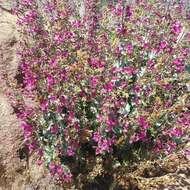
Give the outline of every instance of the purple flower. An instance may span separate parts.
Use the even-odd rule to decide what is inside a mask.
[[[62,176],[64,173],[63,167],[60,165],[58,165],[56,171],[59,176]]]
[[[53,174],[55,174],[55,173],[57,169],[57,165],[53,162],[52,161],[49,165],[50,172]]]
[[[98,83],[98,77],[91,77],[90,81],[90,85],[93,87],[96,87]]]
[[[164,89],[167,90],[171,90],[173,86],[171,85],[173,84],[164,84]]]
[[[160,42],[160,43],[159,47],[160,45],[160,50],[166,49],[168,45],[166,41],[164,41]]]
[[[41,148],[40,147],[37,151],[37,153],[41,158],[44,154],[44,150]]]
[[[37,144],[36,141],[34,141],[28,145],[29,151],[31,152],[37,148]]]
[[[24,123],[21,124],[21,128],[25,131],[24,132],[25,139],[28,139],[32,134],[32,126],[31,125],[24,122]]]
[[[173,34],[178,35],[180,32],[181,34],[182,28],[182,27],[180,23],[179,22],[175,22],[172,26],[172,29],[171,30]]]
[[[94,68],[104,68],[105,64],[98,59],[96,58],[91,58],[89,61],[90,66]]]
[[[48,101],[44,100],[40,102],[40,108],[43,112],[47,111],[48,107]]]
[[[58,129],[58,125],[53,125],[50,130],[53,135],[54,133],[54,135],[58,133],[59,127]]]
[[[171,63],[174,65],[177,72],[183,72],[185,68],[185,66],[182,60],[178,58],[176,59]]]
[[[104,85],[104,88],[107,93],[111,92],[114,88],[115,86],[115,82],[111,81],[112,82],[108,82],[108,83]]]
[[[57,65],[57,61],[54,57],[53,59],[51,59],[49,63],[51,68],[55,68]]]
[[[132,54],[133,50],[133,47],[131,43],[126,46],[126,50],[128,54]]]
[[[149,125],[143,116],[140,116],[137,120],[139,125],[143,128],[143,130],[149,129],[147,128],[151,127]]]
[[[67,152],[68,157],[69,156],[73,156],[75,153],[72,147],[68,147]]]
[[[72,178],[72,174],[70,173],[65,173],[63,177],[63,180],[67,182],[71,182]]]
[[[177,128],[173,128],[175,129],[172,129],[171,133],[170,131],[171,136],[180,137],[183,135],[182,129]]]
[[[54,85],[55,81],[54,77],[52,76],[54,75],[48,74],[47,79],[47,85],[50,86]]]
[[[132,15],[133,14],[130,6],[127,6],[126,9],[126,15],[127,17],[131,17]]]
[[[99,142],[101,140],[101,136],[99,132],[94,132],[93,137],[93,139],[95,142]]]

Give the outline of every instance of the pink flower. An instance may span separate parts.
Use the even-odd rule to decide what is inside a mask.
[[[122,7],[119,7],[115,9],[115,13],[119,16],[122,16],[123,11]]]
[[[164,41],[160,42],[160,46],[159,44],[161,50],[166,49],[168,45],[166,41]]]
[[[133,67],[131,66],[127,66],[123,68],[122,72],[127,73],[125,74],[131,75],[136,74],[137,70]]]
[[[66,50],[65,50],[62,55],[64,56],[62,57],[66,57],[65,58],[69,56],[69,52]]]
[[[62,176],[64,172],[64,171],[62,166],[58,165],[57,168],[57,170],[56,171],[59,176]]]
[[[138,135],[136,133],[132,135],[131,134],[129,141],[130,145],[131,144],[138,141],[139,139]]]
[[[52,162],[49,164],[49,168],[52,174],[54,174],[56,172],[57,166],[54,162]]]
[[[72,123],[75,117],[75,113],[72,111],[70,111],[69,114],[68,118],[68,122]]]
[[[21,128],[25,131],[24,132],[25,139],[28,139],[32,134],[32,126],[31,125],[24,122],[24,123],[21,124]]]
[[[52,126],[50,130],[53,135],[54,133],[54,135],[58,133],[59,130],[58,125],[53,125],[55,126]]]
[[[172,129],[171,133],[170,131],[171,136],[180,137],[184,134],[183,133],[182,130],[178,128],[173,128],[175,129]]]
[[[41,148],[40,147],[37,151],[37,153],[41,158],[44,154],[44,150]]]
[[[172,62],[172,63],[177,66],[181,65],[182,64],[182,60],[178,58],[176,59]]]
[[[41,160],[37,160],[36,163],[38,166],[43,165],[41,164],[45,161]]]
[[[104,85],[104,89],[107,90],[105,91],[109,93],[110,92],[114,89],[115,85],[115,82],[111,81],[112,82],[108,82],[108,83]]]
[[[94,68],[104,68],[105,64],[96,58],[91,58],[89,61],[90,66]]]
[[[70,173],[65,173],[63,177],[63,180],[67,182],[71,182],[72,178],[72,174]]]
[[[137,94],[141,92],[141,86],[140,85],[136,85],[134,88],[134,92],[137,93]]]
[[[29,91],[33,90],[35,88],[36,84],[36,78],[35,80],[34,75],[33,77],[31,73],[31,76],[29,73],[26,77],[25,75],[24,83],[26,84],[26,89]]]
[[[103,116],[98,114],[97,117],[98,122],[100,122],[100,124],[103,120]]]
[[[137,120],[139,125],[144,129],[142,130],[145,130],[149,128],[150,127],[148,123],[143,116],[140,116]]]
[[[110,118],[108,118],[106,122],[106,123],[108,126],[112,126],[116,125],[116,121],[114,119]]]
[[[48,101],[44,100],[40,102],[40,108],[43,112],[47,111],[48,107]]]
[[[96,142],[100,141],[101,140],[101,136],[99,132],[94,132],[93,136],[93,140]]]
[[[127,6],[126,9],[126,15],[127,17],[131,17],[132,15],[133,14],[130,6]]]
[[[51,68],[55,68],[57,65],[57,61],[54,57],[53,59],[51,59],[49,63]]]
[[[128,132],[129,124],[127,123],[123,125],[123,132]]]
[[[178,72],[183,72],[185,68],[185,66],[182,60],[178,58],[176,59],[171,63],[175,66],[175,70]]]
[[[96,77],[91,77],[90,81],[90,85],[93,87],[96,87],[98,83],[98,77],[94,76]]]
[[[64,36],[60,33],[55,33],[54,38],[55,42],[59,45],[64,42]]]
[[[68,147],[67,152],[68,157],[69,156],[73,156],[75,154],[74,150],[70,147]]]
[[[171,90],[173,86],[171,85],[173,84],[165,84],[164,87],[165,90]]]
[[[47,79],[47,85],[50,86],[54,85],[55,81],[54,76],[50,74],[48,74]]]
[[[20,3],[27,6],[31,6],[33,2],[33,0],[22,0]]]
[[[172,26],[172,29],[171,30],[173,34],[178,35],[180,32],[181,34],[182,28],[182,27],[180,23],[179,22],[175,22]]]
[[[36,141],[34,141],[28,145],[29,150],[30,152],[34,151],[37,147],[37,145]]]
[[[171,154],[176,147],[176,143],[175,143],[171,141],[170,141],[166,143],[168,144],[167,145],[165,151],[166,149],[166,154]]]
[[[138,134],[138,140],[145,141],[146,139],[147,134],[145,130],[143,130],[139,133],[141,134]]]
[[[133,47],[131,43],[126,46],[126,50],[128,54],[132,54],[133,50]]]
[[[154,62],[153,60],[148,60],[147,63],[148,69],[153,70],[154,68],[155,63]]]
[[[54,11],[55,7],[54,3],[50,2],[52,3],[48,2],[50,3],[47,3],[45,7],[45,11],[48,13],[52,13]]]

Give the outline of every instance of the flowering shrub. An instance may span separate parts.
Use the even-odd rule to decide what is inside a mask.
[[[18,74],[21,80],[15,88],[14,106],[17,111],[17,115],[22,122],[21,126],[24,131],[25,142],[31,152],[35,152],[39,156],[38,164],[45,162],[52,176],[60,181],[69,182],[78,178],[81,174],[85,175],[92,174],[98,164],[102,165],[98,171],[114,168],[118,161],[122,164],[128,161],[131,153],[140,157],[145,154],[152,155],[165,155],[171,153],[177,145],[185,140],[190,126],[190,117],[189,110],[190,102],[189,93],[190,89],[189,78],[190,67],[189,62],[189,42],[190,38],[189,25],[189,11],[187,6],[185,10],[183,3],[171,2],[167,5],[162,1],[139,0],[137,4],[129,4],[125,1],[120,0],[110,3],[93,0],[82,0],[78,8],[74,4],[56,0],[43,1],[31,0],[21,0],[16,10],[21,33],[20,48],[19,52],[20,62]]]

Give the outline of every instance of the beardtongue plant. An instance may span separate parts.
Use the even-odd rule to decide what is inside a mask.
[[[83,0],[78,8],[75,4],[60,0],[39,1],[35,0],[19,0],[18,6],[15,11],[18,16],[18,23],[20,27],[20,48],[18,52],[20,62],[18,74],[23,79],[15,87],[14,104],[24,132],[24,140],[31,152],[35,152],[39,156],[38,164],[45,163],[53,177],[65,183],[70,182],[78,176],[85,173],[88,175],[96,164],[97,158],[106,164],[109,159],[113,165],[119,160],[123,164],[128,157],[122,156],[134,152],[138,154],[146,151],[150,154],[166,155],[172,152],[178,144],[186,140],[190,124],[190,116],[189,112],[190,102],[189,93],[190,89],[189,76],[190,68],[189,61],[190,39],[188,7],[184,10],[184,4],[174,1],[167,4],[162,1],[156,1],[141,0],[136,3],[129,4],[125,1],[119,0],[117,2],[109,3],[96,0]]]

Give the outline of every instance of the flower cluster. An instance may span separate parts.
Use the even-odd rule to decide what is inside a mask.
[[[185,137],[190,125],[189,110],[190,102],[189,69],[190,51],[189,42],[190,38],[188,9],[185,17],[182,4],[174,2],[167,6],[163,1],[156,1],[142,0],[130,5],[125,1],[120,0],[116,3],[101,3],[97,0],[82,0],[79,9],[83,9],[82,13],[72,4],[57,0],[51,1],[21,0],[16,10],[21,31],[20,49],[18,53],[20,60],[19,71],[23,77],[23,82],[17,86],[21,89],[22,102],[18,105],[17,115],[22,121],[22,127],[24,131],[25,141],[31,151],[38,153],[40,165],[44,161],[54,177],[67,182],[72,181],[72,175],[76,177],[80,172],[90,172],[91,168],[88,164],[92,163],[91,159],[98,157],[106,158],[117,155],[117,150],[127,151],[128,147],[138,147],[133,145],[146,145],[146,149],[151,153],[167,154],[172,152],[175,148]]]

